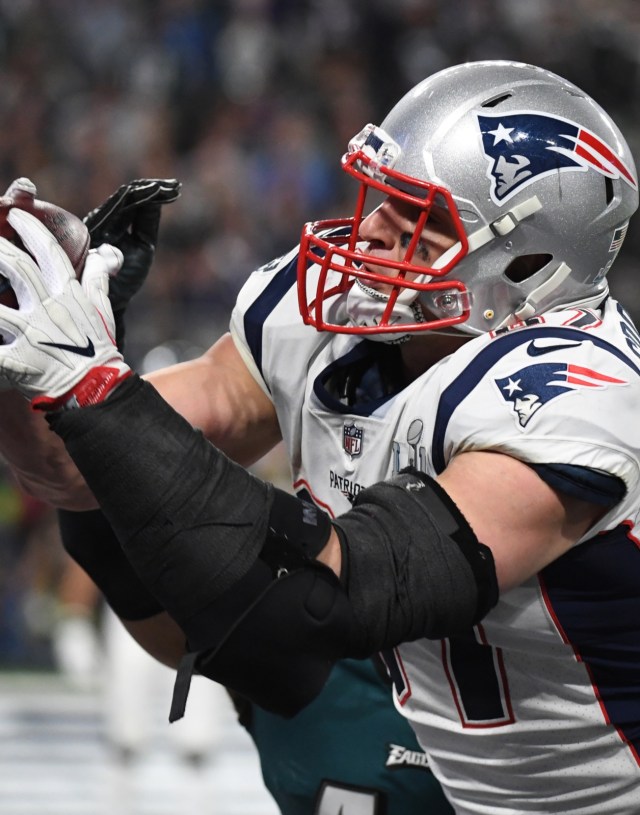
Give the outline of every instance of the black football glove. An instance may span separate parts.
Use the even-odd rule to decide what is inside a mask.
[[[121,186],[102,204],[88,213],[83,220],[89,231],[92,248],[108,243],[118,247],[125,256],[122,267],[116,276],[110,279],[109,294],[116,325],[116,339],[118,347],[122,352],[124,341],[124,312],[131,299],[143,285],[152,263],[158,234],[162,205],[175,201],[180,195],[181,183],[175,179],[137,179]]]

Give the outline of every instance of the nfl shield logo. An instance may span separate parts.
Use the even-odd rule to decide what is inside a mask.
[[[353,423],[343,427],[343,447],[347,454],[352,457],[360,455],[362,448],[362,442],[364,430]]]

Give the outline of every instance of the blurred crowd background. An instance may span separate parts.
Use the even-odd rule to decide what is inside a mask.
[[[489,58],[521,59],[554,70],[588,91],[617,121],[640,160],[639,72],[640,50],[640,2],[631,0],[146,0],[0,0],[0,186],[27,175],[38,185],[39,195],[83,216],[125,181],[140,177],[177,177],[183,182],[183,197],[165,210],[155,266],[147,285],[131,307],[127,335],[130,360],[143,370],[196,355],[224,331],[238,289],[250,271],[296,244],[303,221],[350,212],[354,194],[338,163],[350,137],[369,121],[379,122],[398,96],[431,72],[462,61]],[[21,494],[0,464],[0,669],[58,669],[64,643],[55,643],[60,621],[86,605],[59,546],[52,511]],[[612,288],[637,318],[640,314],[640,287],[635,283],[640,253],[640,223],[632,226],[611,277]],[[94,625],[94,599],[87,595],[86,608]]]

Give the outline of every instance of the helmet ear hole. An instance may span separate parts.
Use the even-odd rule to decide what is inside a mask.
[[[554,257],[550,254],[546,253],[544,254],[536,254],[524,255],[514,259],[507,268],[504,273],[505,277],[513,283],[520,283],[528,279],[550,262]]]
[[[611,179],[606,176],[604,180],[605,184],[605,192],[607,207],[613,201],[614,197],[614,190],[613,183]]]

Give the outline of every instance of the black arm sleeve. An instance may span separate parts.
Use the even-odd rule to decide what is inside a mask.
[[[63,547],[72,558],[79,564],[98,587],[117,616],[124,620],[133,621],[145,619],[163,611],[163,607],[144,585],[127,559],[110,525],[100,510],[81,512],[58,510],[58,521]]]
[[[332,527],[326,514],[262,482],[224,456],[164,402],[152,386],[133,375],[105,402],[95,406],[56,413],[48,417],[98,500],[134,570],[149,590],[185,632],[189,651],[179,670],[170,721],[182,716],[192,670],[196,670],[274,712],[290,717],[318,695],[335,661],[346,654],[354,630],[348,599],[333,571],[312,559],[327,542]]]
[[[106,402],[86,408],[59,412],[47,416],[52,428],[62,437],[69,452],[93,492],[135,572],[179,624],[184,625],[202,609],[221,596],[249,572],[265,542],[274,489],[229,460],[166,403],[150,384],[133,375]]]
[[[186,633],[191,654],[181,675],[186,678],[194,668],[272,711],[292,715],[317,695],[336,660],[346,656],[366,657],[383,648],[425,636],[439,638],[468,629],[494,606],[499,596],[491,550],[479,542],[461,513],[438,484],[423,473],[407,472],[361,491],[353,509],[333,522],[343,545],[344,588],[331,570],[314,560],[330,533],[327,517],[292,497],[278,499],[278,491],[233,463],[177,414],[148,383],[133,375],[105,402],[91,407],[55,413],[49,419],[97,498],[136,574]],[[174,706],[172,718],[180,716],[188,687],[186,680]]]

